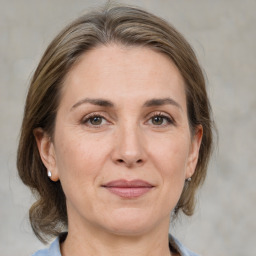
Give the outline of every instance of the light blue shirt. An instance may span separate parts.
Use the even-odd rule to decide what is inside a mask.
[[[55,239],[55,240],[50,246],[48,249],[39,250],[31,256],[61,256],[60,247],[59,237]],[[186,248],[176,239],[173,236],[169,235],[170,241],[170,245],[176,249],[179,253],[182,256],[200,256],[192,252]]]

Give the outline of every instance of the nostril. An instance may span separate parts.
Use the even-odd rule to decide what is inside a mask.
[[[133,161],[129,162],[131,161],[127,161],[122,159],[117,159],[116,162],[120,164],[124,164],[124,163],[128,165],[133,165],[133,162],[135,164],[139,164],[143,163],[143,160],[142,159],[138,159],[138,160],[134,162]]]

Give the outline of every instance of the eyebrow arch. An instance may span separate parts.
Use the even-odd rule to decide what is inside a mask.
[[[94,99],[90,98],[87,98],[83,99],[74,104],[71,108],[71,110],[72,110],[83,104],[87,104],[87,103],[99,106],[110,107],[114,107],[114,105],[111,101],[103,99],[97,98]]]
[[[174,100],[170,98],[163,98],[157,99],[159,98],[154,98],[149,100],[144,103],[144,107],[160,106],[169,104],[172,105],[173,105],[181,109],[182,111],[182,108],[180,104],[179,104]]]

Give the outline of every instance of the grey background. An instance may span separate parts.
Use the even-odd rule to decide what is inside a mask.
[[[144,7],[168,20],[182,32],[194,48],[207,75],[209,93],[212,103],[215,118],[219,132],[219,143],[212,159],[206,183],[199,194],[199,199],[195,215],[191,218],[184,218],[177,221],[171,229],[188,247],[204,256],[225,256],[230,255],[239,256],[256,255],[256,223],[255,219],[256,201],[256,156],[255,137],[256,117],[255,113],[256,107],[256,67],[255,63],[256,57],[255,43],[256,39],[256,1],[250,0],[218,0],[214,1],[206,0],[169,0],[148,1],[120,1]],[[31,255],[36,249],[44,247],[33,235],[29,225],[27,212],[33,199],[29,191],[19,180],[16,170],[15,161],[19,130],[21,122],[26,93],[30,78],[43,52],[50,41],[62,27],[89,7],[95,6],[105,1],[31,0],[0,0],[0,151],[0,256]]]

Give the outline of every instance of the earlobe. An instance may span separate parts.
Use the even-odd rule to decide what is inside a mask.
[[[41,128],[37,128],[35,129],[34,129],[33,133],[35,137],[38,149],[41,159],[47,170],[48,171],[44,174],[46,175],[53,181],[58,181],[59,179],[57,171],[56,163],[54,146],[49,135]],[[49,176],[49,172],[52,174]]]
[[[199,152],[203,135],[203,129],[202,125],[198,125],[198,126],[191,141],[190,153],[189,154],[188,162],[186,175],[186,179],[190,178],[194,173],[195,171],[199,155]]]

